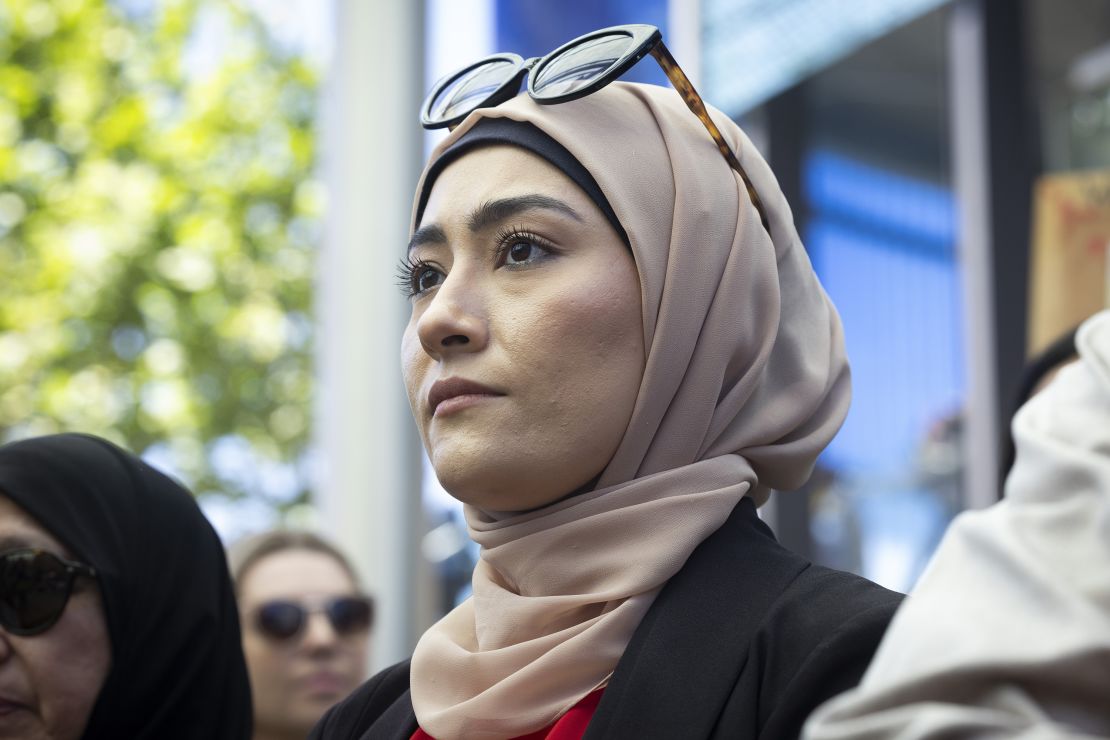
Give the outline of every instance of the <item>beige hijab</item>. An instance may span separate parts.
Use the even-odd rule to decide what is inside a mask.
[[[745,494],[762,504],[771,489],[794,489],[806,480],[818,455],[842,423],[851,397],[840,320],[814,275],[775,177],[741,130],[723,114],[713,111],[715,121],[739,157],[767,208],[773,242],[761,225],[740,178],[728,166],[704,128],[673,89],[616,82],[599,92],[574,102],[542,107],[522,95],[500,106],[471,114],[432,154],[433,161],[481,117],[506,117],[532,123],[568,149],[594,177],[628,234],[641,280],[646,367],[630,426],[595,490],[526,514],[509,515],[466,508],[468,526],[482,553],[473,578],[474,595],[426,632],[412,659],[412,701],[421,727],[436,738],[509,738],[542,729],[609,678],[641,619],[666,581],[679,570],[695,547],[719,527]]]

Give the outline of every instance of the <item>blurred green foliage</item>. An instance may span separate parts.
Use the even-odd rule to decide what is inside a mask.
[[[324,204],[322,185],[313,180],[317,71],[298,54],[279,47],[256,16],[233,0],[173,0],[137,3],[106,0],[0,0],[0,436],[7,439],[65,429],[98,433],[165,463],[196,491],[242,496],[272,496],[278,506],[292,506],[308,494],[305,466],[312,388],[310,311],[313,260]]]

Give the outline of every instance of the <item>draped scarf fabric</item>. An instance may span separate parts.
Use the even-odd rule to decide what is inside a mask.
[[[96,568],[110,638],[112,664],[86,727],[84,740],[191,740],[195,738],[246,740],[251,734],[250,690],[240,642],[238,611],[220,541],[188,491],[132,455],[99,438],[74,433],[28,439],[0,447],[0,492],[18,504],[70,550],[75,558]]]
[[[807,740],[882,740],[888,738],[1110,738],[1110,587],[1106,576],[1110,568],[1110,309],[1085,320],[1075,338],[1079,361],[1063,368],[1047,386],[1024,404],[1011,421],[1017,456],[1001,501],[984,509],[963,511],[951,524],[921,578],[897,612],[859,686],[821,706],[806,723]]]
[[[504,738],[543,728],[610,677],[637,625],[666,581],[679,570],[695,547],[718,528],[743,495],[762,503],[771,489],[795,489],[808,478],[816,457],[842,424],[851,395],[840,320],[813,273],[774,175],[741,130],[718,110],[712,116],[737,154],[768,211],[772,238],[766,233],[738,175],[730,169],[706,131],[673,89],[619,82],[578,101],[542,107],[523,95],[497,107],[474,112],[433,153],[430,164],[482,117],[503,117],[531,123],[568,149],[594,177],[627,232],[640,277],[646,364],[630,426],[593,491],[521,515],[465,509],[471,535],[482,548],[471,597],[430,629],[419,642],[412,660],[412,700],[421,728],[438,738]]]

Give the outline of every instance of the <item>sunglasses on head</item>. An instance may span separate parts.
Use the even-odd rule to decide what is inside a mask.
[[[318,612],[324,613],[336,635],[344,636],[367,631],[373,622],[373,603],[370,598],[362,596],[342,596],[311,604],[289,600],[272,600],[264,603],[255,610],[253,622],[257,630],[266,637],[276,641],[286,641],[297,637],[304,629],[309,615]]]
[[[33,548],[23,548],[0,552],[0,625],[11,634],[29,636],[44,632],[56,623],[64,611],[78,577],[96,578],[96,571],[88,565],[67,560],[50,552]]]
[[[761,200],[735,154],[711,118],[702,99],[663,43],[660,32],[654,25],[630,24],[602,29],[576,38],[543,57],[525,58],[509,53],[491,55],[439,80],[426,98],[421,110],[421,123],[426,129],[452,128],[475,109],[495,106],[517,96],[522,79],[527,78],[527,93],[539,104],[555,104],[577,99],[597,91],[617,79],[649,53],[655,58],[690,109],[704,125],[727,162],[741,177],[764,228],[769,233],[768,220]]]

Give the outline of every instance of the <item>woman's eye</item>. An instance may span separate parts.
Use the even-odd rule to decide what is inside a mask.
[[[524,240],[518,240],[509,243],[504,253],[504,261],[506,265],[524,265],[535,261],[545,254],[545,249],[532,241]]]
[[[495,244],[496,248],[496,262],[498,267],[520,267],[531,266],[557,254],[557,249],[551,247],[545,239],[522,228],[504,229],[498,233]]]
[[[439,271],[429,267],[421,267],[413,272],[412,285],[414,293],[419,294],[431,289],[442,283],[444,277]]]
[[[531,242],[515,242],[508,245],[508,249],[505,253],[505,264],[520,264],[533,260],[540,248]]]
[[[431,263],[410,259],[406,257],[401,260],[397,267],[396,277],[398,285],[406,297],[413,298],[420,295],[442,283],[444,279],[442,270]]]

